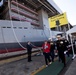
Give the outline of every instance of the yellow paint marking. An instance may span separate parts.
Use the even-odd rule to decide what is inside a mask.
[[[11,58],[5,59],[0,61],[0,65],[8,63],[19,60],[26,58],[27,58],[28,55],[21,55],[23,56],[19,56]],[[36,54],[37,52],[33,53],[32,52],[32,56]]]
[[[47,67],[44,65],[37,70],[31,73],[31,75],[35,75],[36,74],[45,68]],[[55,61],[59,58],[57,57],[53,60]]]
[[[47,67],[44,65],[43,66],[39,68],[39,69],[34,72],[31,73],[31,75],[35,75],[36,74],[45,68]]]

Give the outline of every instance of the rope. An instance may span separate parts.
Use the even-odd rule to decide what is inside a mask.
[[[12,28],[15,38],[19,45],[24,49],[27,49],[22,45],[21,45],[19,41],[13,28],[14,27],[13,24],[11,16],[10,12],[11,14],[10,4],[9,0],[8,0],[8,4],[10,17]],[[18,16],[19,15],[20,15],[19,12],[19,8],[17,3]],[[45,36],[48,40],[48,38],[44,30],[43,31]],[[20,21],[21,26],[22,25],[20,16],[17,17],[19,17]],[[18,0],[15,1],[18,3]],[[36,29],[36,31],[37,31],[37,30]]]
[[[17,5],[18,15],[20,15],[19,12],[19,8],[17,3]],[[20,21],[21,26],[22,24],[20,16],[18,16]],[[38,48],[36,46],[31,43],[33,47]],[[15,1],[18,3],[18,0]]]
[[[12,28],[15,38],[17,42],[20,46],[21,47],[24,49],[27,49],[22,45],[21,44],[19,41],[13,28],[14,27],[13,24],[11,16],[10,12],[11,13],[10,3],[9,0],[8,1],[8,5],[10,18]],[[17,1],[18,0],[16,0],[16,1]],[[18,5],[17,6],[18,8]],[[18,11],[19,13],[19,10]],[[20,23],[21,23],[21,22],[20,21]]]

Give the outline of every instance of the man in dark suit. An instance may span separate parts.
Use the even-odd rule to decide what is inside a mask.
[[[31,43],[32,42],[28,41],[27,45],[26,45],[28,57],[28,62],[29,62],[33,61],[31,59],[32,47]]]
[[[66,64],[64,50],[65,52],[65,42],[61,37],[60,35],[57,36],[58,40],[56,42],[58,52],[59,58],[62,60],[62,64],[63,62],[65,67]]]

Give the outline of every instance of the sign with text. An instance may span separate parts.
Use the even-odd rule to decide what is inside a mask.
[[[54,28],[55,27],[64,25],[68,24],[68,19],[67,21],[66,13],[62,13],[62,14],[57,15],[49,18],[49,22],[50,28]]]

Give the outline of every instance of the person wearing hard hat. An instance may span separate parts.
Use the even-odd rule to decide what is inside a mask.
[[[59,35],[57,35],[57,39],[58,39],[56,42],[58,53],[59,57],[62,61],[63,64],[64,62],[64,66],[66,66],[65,55],[64,53],[65,49],[65,43],[61,36]]]

